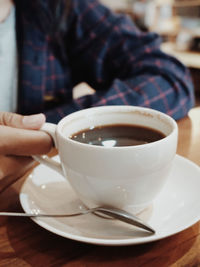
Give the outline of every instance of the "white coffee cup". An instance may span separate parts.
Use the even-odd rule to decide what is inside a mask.
[[[51,135],[58,150],[60,161],[59,163],[45,156],[34,156],[35,159],[59,172],[67,179],[81,201],[88,207],[92,207],[104,205],[122,208],[137,213],[144,209],[152,203],[163,187],[168,177],[177,148],[178,128],[174,119],[165,114],[155,110],[146,108],[131,106],[102,106],[78,111],[63,118],[57,125],[47,123],[41,128]],[[72,140],[70,136],[82,130],[93,127],[114,124],[129,124],[145,126],[161,131],[166,137],[157,141],[151,143],[135,146],[113,147],[108,147],[85,144]]]

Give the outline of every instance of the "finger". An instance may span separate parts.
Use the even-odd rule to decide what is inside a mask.
[[[23,116],[18,114],[7,112],[0,112],[0,124],[2,125],[14,127],[18,128],[29,129],[40,129],[41,127],[44,123],[46,119],[44,114],[39,114],[27,116]]]
[[[42,131],[36,130],[30,130],[14,128],[6,126],[0,126],[0,154],[5,155],[22,155],[27,156],[39,154],[45,154],[49,152],[53,146],[53,142],[52,139],[49,134],[46,133]]]
[[[34,166],[34,162],[32,158],[30,157],[13,157],[0,156],[0,192],[4,191],[4,190],[15,182],[21,177],[30,169]]]

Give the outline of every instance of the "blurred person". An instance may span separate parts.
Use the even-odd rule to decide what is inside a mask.
[[[0,11],[4,10],[4,17],[0,14],[1,24],[5,30],[0,33],[0,41],[6,44],[6,35],[8,39],[4,54],[0,48],[0,62],[8,62],[0,65],[1,79],[5,80],[1,86],[1,91],[7,91],[6,97],[1,96],[1,102],[12,101],[6,110],[24,114],[45,113],[48,121],[57,122],[65,115],[77,110],[94,106],[107,105],[132,105],[149,107],[164,112],[177,119],[183,118],[194,104],[194,93],[188,70],[177,60],[160,51],[160,39],[156,33],[141,33],[127,16],[115,14],[101,4],[96,0],[36,0],[32,1],[22,0],[15,0],[13,5],[12,0],[0,0]],[[93,95],[87,95],[74,100],[72,94],[74,86],[84,81],[96,90]]]

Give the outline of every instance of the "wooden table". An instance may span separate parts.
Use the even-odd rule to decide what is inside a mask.
[[[184,231],[171,237],[155,242],[142,245],[121,247],[103,247],[81,243],[60,237],[40,227],[29,219],[25,218],[0,218],[0,266],[35,266],[39,267],[58,266],[100,266],[106,267],[111,266],[116,267],[120,266],[133,267],[146,266],[150,267],[181,266],[200,266],[200,224],[198,223]],[[190,112],[188,117],[183,119],[178,122],[179,128],[179,138],[178,153],[200,165],[200,108],[194,108]],[[18,196],[21,185],[25,177],[0,195],[0,211],[22,211],[19,201]]]

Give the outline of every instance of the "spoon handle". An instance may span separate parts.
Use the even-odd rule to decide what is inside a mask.
[[[27,213],[11,212],[0,212],[0,216],[18,217],[70,217],[83,215],[89,213],[93,211],[87,210],[82,212],[71,214],[50,214],[34,213]]]

